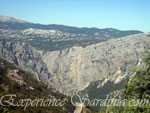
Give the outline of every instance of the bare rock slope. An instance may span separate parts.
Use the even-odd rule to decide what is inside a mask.
[[[39,80],[41,80],[45,82],[48,82],[48,80],[50,77],[51,76],[47,69],[47,68],[46,64],[42,61],[42,57],[40,53],[34,48],[33,47],[28,45],[24,43],[9,41],[0,41],[0,57],[4,58],[10,62],[13,63],[18,66],[25,70],[30,72],[34,74],[36,79]]]
[[[150,34],[146,33],[144,34],[131,35],[120,39],[114,39],[104,42],[88,46],[84,48],[75,46],[71,48],[60,51],[47,52],[47,53],[43,55],[43,59],[44,61],[47,65],[49,71],[52,75],[51,80],[50,80],[53,84],[55,88],[62,92],[66,94],[71,94],[75,91],[77,92],[82,90],[88,87],[89,83],[95,81],[101,80],[105,81],[103,82],[98,86],[101,87],[109,80],[115,82],[113,83],[118,83],[123,79],[130,75],[131,70],[133,66],[140,65],[141,63],[141,56],[145,50],[148,44],[149,46],[150,44]]]

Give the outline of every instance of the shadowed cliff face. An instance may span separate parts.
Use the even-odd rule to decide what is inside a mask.
[[[10,62],[15,64],[23,69],[32,73],[36,76],[35,77],[37,80],[48,81],[49,77],[50,79],[50,74],[47,69],[47,67],[43,61],[42,60],[41,54],[34,48],[24,43],[9,41],[4,42],[0,41],[0,57],[4,58]]]
[[[77,92],[83,89],[88,86],[89,82],[97,81],[100,80],[104,80],[104,84],[103,82],[98,86],[101,87],[109,80],[115,82],[113,83],[118,83],[122,80],[128,76],[129,76],[133,66],[138,65],[140,66],[141,62],[141,56],[144,51],[145,50],[147,45],[150,45],[150,39],[149,34],[139,34],[137,35],[133,35],[129,36],[119,39],[115,39],[108,41],[92,45],[85,48],[79,47],[74,47],[60,51],[47,52],[47,53],[43,55],[43,59],[44,61],[47,65],[49,71],[52,75],[51,81],[53,84],[55,88],[64,93],[69,94],[73,93],[73,91],[77,91]]]

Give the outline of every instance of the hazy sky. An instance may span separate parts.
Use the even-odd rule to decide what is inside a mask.
[[[124,30],[140,30],[146,32],[150,32],[150,0],[0,0],[0,15],[9,16],[15,17],[16,18],[25,20],[31,22],[45,24],[60,24],[72,26],[83,27],[87,27],[108,28],[114,28]]]

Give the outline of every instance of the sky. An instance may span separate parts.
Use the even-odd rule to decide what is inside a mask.
[[[71,26],[82,27],[86,27],[107,28],[114,28],[122,30],[140,30],[144,32],[150,32],[150,0],[0,0],[0,15],[9,16],[10,16],[27,21],[35,23],[48,24],[58,24]]]

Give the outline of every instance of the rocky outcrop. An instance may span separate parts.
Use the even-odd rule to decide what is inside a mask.
[[[42,60],[41,54],[34,48],[24,43],[8,41],[4,42],[6,41],[0,41],[0,57],[4,58],[10,62],[15,64],[25,70],[30,72],[34,74],[36,79],[39,80],[41,80],[45,82],[48,82],[48,80],[50,77],[51,76],[47,69],[47,66],[46,65]]]
[[[69,49],[67,49],[60,51],[47,52],[47,53],[43,55],[43,59],[44,61],[47,65],[49,71],[52,75],[51,81],[56,89],[66,94],[72,94],[74,90],[75,91],[77,92],[83,89],[85,86],[88,87],[89,82],[100,80],[108,81],[109,80],[115,82],[113,83],[118,83],[125,78],[131,74],[129,74],[131,71],[133,66],[140,65],[141,63],[141,56],[148,45],[150,45],[150,34],[140,34],[128,36],[120,39],[114,39],[104,42],[85,47],[85,48],[75,46]],[[99,85],[99,87],[102,87],[103,83]]]

